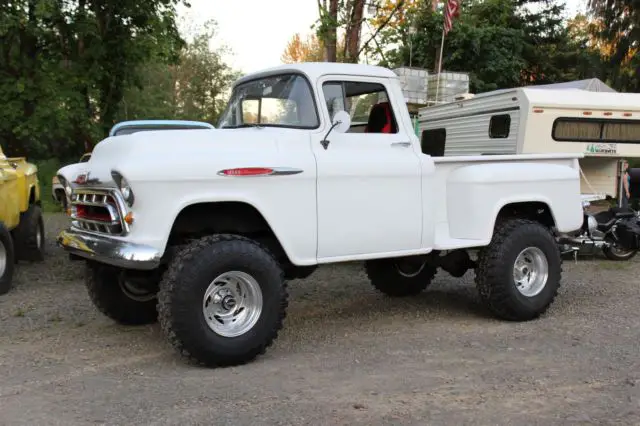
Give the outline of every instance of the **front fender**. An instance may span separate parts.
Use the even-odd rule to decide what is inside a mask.
[[[164,183],[160,191],[157,182],[135,182],[132,186],[136,198],[132,209],[135,219],[131,229],[129,238],[138,243],[154,246],[165,252],[173,226],[181,211],[192,205],[204,203],[233,202],[245,203],[260,213],[273,232],[291,262],[297,266],[316,265],[317,235],[315,173],[297,175],[254,178],[221,178],[220,180]],[[276,178],[278,185],[273,184]]]

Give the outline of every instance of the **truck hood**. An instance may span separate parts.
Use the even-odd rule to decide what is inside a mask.
[[[278,140],[283,134],[282,129],[268,128],[248,128],[246,129],[206,129],[145,131],[127,135],[106,138],[94,148],[91,159],[82,165],[90,174],[89,180],[99,181],[101,185],[114,186],[111,171],[116,170],[124,175],[129,180],[168,180],[178,172],[181,179],[201,179],[210,175],[213,162],[219,163],[221,160],[233,167],[242,166],[241,162],[251,158],[267,158],[278,151]],[[77,173],[79,167],[72,170]]]

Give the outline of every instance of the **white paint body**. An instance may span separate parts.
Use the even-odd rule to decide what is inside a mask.
[[[581,192],[587,194],[601,194],[617,197],[617,168],[620,158],[640,158],[640,143],[598,143],[575,141],[555,141],[552,136],[554,121],[559,118],[611,119],[632,122],[640,119],[640,93],[628,93],[593,92],[575,89],[525,88],[499,90],[475,95],[468,99],[422,108],[419,112],[419,131],[421,135],[426,130],[446,128],[445,156],[459,156],[491,154],[528,154],[541,153],[545,154],[568,153],[584,154],[584,159],[579,162],[586,179],[581,180]],[[510,119],[509,133],[506,138],[492,138],[490,134],[490,121],[493,116],[508,115]],[[594,145],[611,151],[589,152]]]
[[[540,201],[549,205],[560,233],[579,229],[583,220],[579,186],[578,154],[450,157],[435,159],[422,153],[404,102],[397,76],[388,69],[362,65],[334,64],[296,64],[283,66],[245,77],[249,78],[288,71],[300,72],[311,82],[321,124],[314,130],[271,128],[151,131],[105,139],[95,147],[92,158],[86,165],[91,178],[98,178],[103,186],[115,188],[110,172],[115,169],[127,179],[135,195],[135,202],[132,208],[135,220],[126,236],[112,238],[152,247],[164,253],[174,221],[183,209],[197,203],[235,201],[250,204],[263,215],[294,265],[307,265],[428,253],[433,250],[480,247],[490,242],[497,214],[504,205],[515,202]],[[328,150],[320,144],[331,125],[321,86],[323,81],[334,77],[380,83],[385,86],[397,117],[399,132],[395,134],[330,133]],[[298,175],[242,177],[220,176],[220,170],[240,167],[287,167],[304,170]]]

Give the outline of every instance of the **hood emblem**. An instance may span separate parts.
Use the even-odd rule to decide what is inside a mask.
[[[77,177],[74,182],[75,183],[81,185],[87,183],[89,172],[85,173],[83,173],[77,176]]]
[[[86,173],[79,174],[75,180],[74,183],[79,185],[92,184],[99,184],[102,182],[97,178],[90,178],[90,172],[84,172]]]

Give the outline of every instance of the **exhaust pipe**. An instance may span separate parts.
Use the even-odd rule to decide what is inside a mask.
[[[558,243],[562,245],[568,245],[579,246],[575,247],[578,251],[582,247],[588,246],[589,247],[593,247],[601,249],[602,248],[609,245],[608,243],[603,240],[595,240],[582,237],[576,237],[562,236],[558,238]]]

